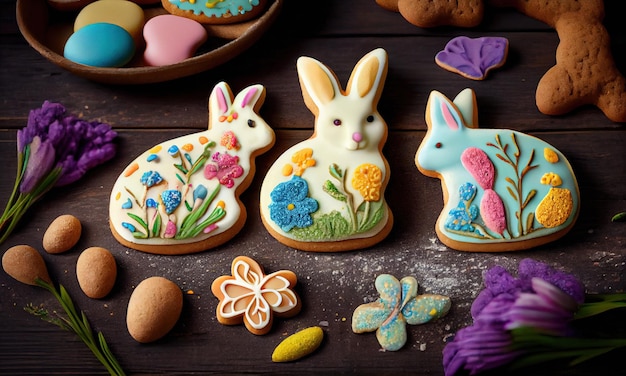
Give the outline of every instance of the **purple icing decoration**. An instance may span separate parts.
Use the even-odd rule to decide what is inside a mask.
[[[446,44],[445,49],[436,54],[435,61],[444,68],[455,71],[468,78],[476,80],[481,80],[485,78],[489,70],[502,66],[504,64],[508,50],[508,39],[501,37],[491,37],[469,38],[464,36],[460,36],[452,39]]]

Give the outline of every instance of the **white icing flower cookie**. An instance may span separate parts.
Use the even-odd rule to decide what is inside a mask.
[[[260,196],[260,209],[263,222],[268,231],[283,244],[300,250],[324,252],[343,251],[366,248],[384,239],[391,230],[393,218],[384,196],[390,173],[388,163],[381,152],[387,137],[387,126],[377,109],[387,72],[387,52],[379,48],[365,55],[355,66],[344,92],[334,73],[326,66],[313,58],[302,57],[297,60],[297,68],[305,103],[315,116],[315,129],[312,137],[295,145],[282,154],[270,168],[262,184]]]
[[[261,85],[252,85],[242,91],[235,97],[226,83],[222,82],[216,85],[209,98],[209,124],[207,130],[173,139],[154,146],[137,157],[118,178],[113,187],[109,205],[110,227],[115,238],[123,245],[141,251],[159,254],[185,254],[203,251],[218,246],[229,240],[240,231],[246,220],[246,209],[238,197],[249,185],[255,173],[255,157],[271,148],[274,143],[274,132],[260,116],[258,112],[265,99],[265,88]]]
[[[464,251],[510,251],[532,248],[555,240],[563,236],[573,227],[579,213],[580,199],[578,184],[571,167],[564,155],[551,145],[535,137],[512,130],[500,129],[478,129],[475,93],[470,89],[465,89],[452,101],[437,91],[431,92],[426,109],[427,133],[417,152],[415,160],[418,169],[425,175],[441,179],[444,198],[444,207],[436,224],[436,231],[440,240],[451,248]]]

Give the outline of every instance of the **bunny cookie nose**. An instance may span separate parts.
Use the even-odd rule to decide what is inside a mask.
[[[363,138],[361,134],[362,133],[356,132],[354,134],[353,132],[352,139],[357,143],[362,141]]]

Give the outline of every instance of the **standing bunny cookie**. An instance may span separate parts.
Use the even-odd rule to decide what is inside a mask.
[[[235,97],[226,82],[220,82],[214,88],[209,98],[209,124],[207,130],[163,142],[144,152],[133,161],[118,178],[113,187],[109,205],[110,227],[116,239],[125,246],[145,252],[170,255],[194,253],[218,246],[234,237],[242,228],[246,220],[246,210],[238,196],[249,186],[255,171],[254,157],[272,148],[274,142],[274,132],[260,116],[258,112],[265,99],[265,88],[258,84],[247,87]]]
[[[426,110],[426,120],[428,131],[417,152],[415,160],[418,169],[425,175],[441,179],[444,198],[444,207],[437,221],[436,230],[439,239],[450,248],[465,251],[483,251],[488,252],[521,250],[541,245],[559,239],[573,227],[579,212],[579,191],[576,179],[567,159],[554,147],[539,139],[516,131],[501,129],[478,129],[475,94],[471,89],[465,89],[452,102],[441,93],[433,91],[429,98]]]
[[[296,64],[305,103],[315,116],[314,136],[295,145],[282,154],[270,168],[262,184],[260,196],[260,210],[264,225],[273,236],[284,244],[297,249],[322,252],[344,251],[365,248],[373,245],[385,238],[391,230],[393,218],[384,196],[390,173],[388,163],[381,152],[387,136],[387,127],[377,108],[387,71],[387,55],[385,50],[379,48],[363,56],[353,70],[345,91],[341,87],[335,74],[326,66],[313,58],[301,57]]]

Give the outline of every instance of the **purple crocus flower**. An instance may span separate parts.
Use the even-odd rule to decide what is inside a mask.
[[[63,186],[77,181],[90,169],[109,160],[115,155],[116,149],[113,141],[118,134],[108,125],[98,122],[89,122],[67,113],[65,107],[58,103],[45,101],[41,108],[32,110],[29,114],[27,126],[17,132],[18,174],[16,178],[16,188],[12,194],[0,219],[0,245],[7,238],[29,207],[54,186]]]
[[[55,150],[52,144],[48,141],[42,141],[39,136],[35,136],[29,146],[30,150],[28,162],[24,171],[20,185],[20,192],[24,193],[31,192],[36,185],[49,173],[52,168],[55,161]]]
[[[29,115],[27,126],[18,132],[17,143],[19,153],[23,152],[25,147],[33,142],[37,138],[48,147],[52,147],[55,153],[52,161],[55,167],[61,167],[61,174],[55,184],[57,186],[63,186],[74,182],[81,178],[88,170],[109,160],[115,155],[116,149],[112,142],[117,135],[108,124],[97,122],[89,122],[72,115],[66,114],[66,109],[61,104],[45,101],[40,109],[32,110]],[[47,171],[38,168],[37,164],[33,164],[31,169],[38,169],[42,177]],[[30,190],[20,189],[24,193]],[[31,161],[33,156],[31,147]]]
[[[472,325],[458,331],[452,342],[448,343],[443,351],[443,363],[446,376],[451,376],[462,370],[467,371],[472,375],[505,365],[522,355],[523,351],[516,349],[510,330],[522,327],[529,327],[549,335],[564,336],[570,334],[569,324],[578,308],[584,299],[584,287],[574,276],[554,269],[546,264],[530,259],[523,259],[519,265],[517,278],[512,276],[507,270],[500,266],[494,266],[485,272],[484,277],[485,289],[479,293],[472,305],[471,312],[474,321]]]

